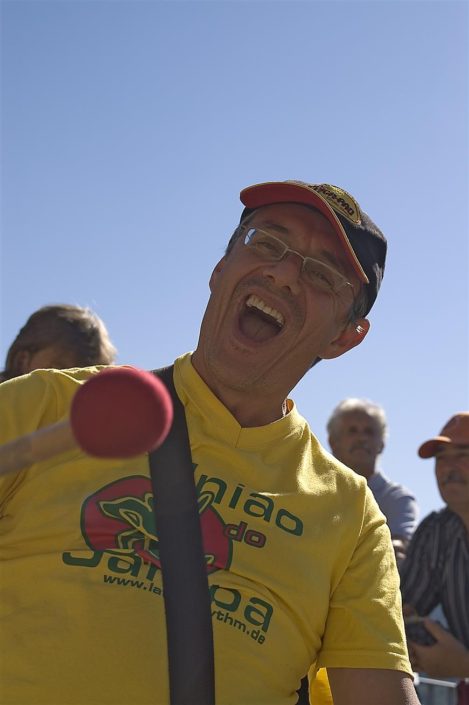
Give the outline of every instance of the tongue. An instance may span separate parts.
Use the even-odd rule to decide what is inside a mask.
[[[270,316],[264,314],[256,308],[245,308],[240,317],[240,327],[243,334],[247,337],[256,342],[264,342],[274,337],[279,333],[279,328]]]

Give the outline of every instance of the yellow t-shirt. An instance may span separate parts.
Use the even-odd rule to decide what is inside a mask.
[[[342,466],[323,450],[292,403],[286,417],[261,428],[242,428],[193,370],[189,354],[175,362],[175,384],[187,416],[212,601],[217,705],[294,705],[300,680],[310,668],[327,667],[388,668],[411,673],[403,638],[397,575],[388,529],[364,480]],[[92,459],[77,449],[0,480],[1,639],[0,704],[11,705],[161,705],[169,703],[163,596],[147,456],[113,461]],[[41,371],[0,385],[0,443],[66,417],[76,387],[100,368],[66,371]]]

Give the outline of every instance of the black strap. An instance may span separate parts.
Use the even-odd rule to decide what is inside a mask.
[[[162,573],[166,621],[170,695],[170,705],[215,705],[213,637],[211,614],[211,605],[194,478],[194,473],[184,409],[177,395],[173,381],[173,366],[153,371],[165,384],[172,397],[174,410],[174,421],[170,432],[162,446],[149,454],[150,468],[154,501],[154,510]]]

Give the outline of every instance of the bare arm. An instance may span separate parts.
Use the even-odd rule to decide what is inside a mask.
[[[424,622],[425,626],[437,641],[433,646],[423,646],[410,642],[409,649],[412,664],[414,668],[422,671],[430,677],[457,678],[469,678],[469,651],[463,644],[437,623],[427,618]]]
[[[411,677],[403,672],[383,669],[328,668],[327,670],[333,698],[334,705],[376,705],[379,701],[379,705],[421,705],[415,690]]]

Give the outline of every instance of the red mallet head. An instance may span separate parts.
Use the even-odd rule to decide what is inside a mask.
[[[118,367],[105,369],[85,382],[76,393],[71,406],[70,421],[72,430],[77,442],[85,452],[96,457],[109,458],[123,458],[132,457],[150,451],[162,444],[170,429],[173,417],[172,400],[164,384],[152,373],[130,367]]]

